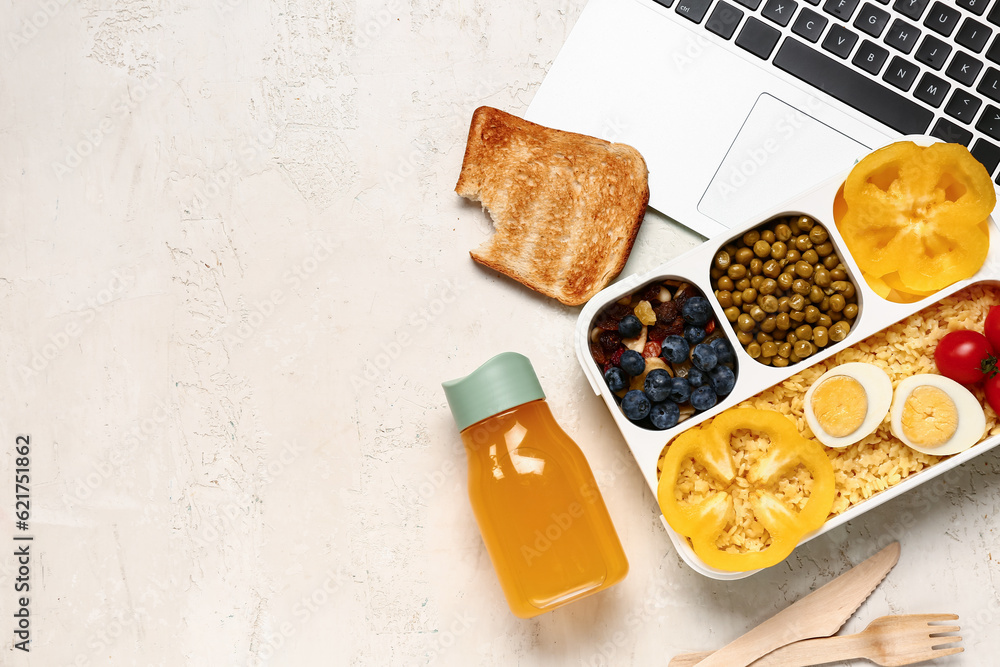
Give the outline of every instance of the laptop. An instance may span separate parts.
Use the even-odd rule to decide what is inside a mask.
[[[651,207],[705,236],[714,236],[843,170],[872,149],[906,135],[927,134],[966,145],[996,178],[1000,153],[1000,0],[604,0],[590,0],[530,105],[525,117],[532,122],[633,145],[645,156],[649,170]]]

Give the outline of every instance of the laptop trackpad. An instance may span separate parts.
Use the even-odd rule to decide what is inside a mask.
[[[867,147],[803,112],[767,94],[761,94],[757,100],[698,205],[701,212],[728,227],[737,226],[752,216],[784,201],[849,167],[869,151]]]

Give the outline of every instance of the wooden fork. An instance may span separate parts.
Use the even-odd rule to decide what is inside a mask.
[[[958,625],[931,625],[935,622],[954,621],[959,617],[953,614],[917,614],[879,617],[873,621],[860,633],[844,636],[835,636],[799,641],[780,648],[752,663],[751,667],[805,667],[855,658],[864,658],[884,667],[898,667],[963,652],[963,647],[945,647],[961,641],[961,636],[937,636],[961,630]],[[679,654],[669,662],[669,667],[691,667],[709,656],[711,652]]]

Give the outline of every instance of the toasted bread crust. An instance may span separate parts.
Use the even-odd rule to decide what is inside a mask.
[[[490,107],[478,107],[473,116],[461,172],[456,188],[457,194],[482,203],[489,210],[497,230],[493,237],[470,253],[473,259],[567,305],[581,305],[608,284],[624,267],[643,219],[648,199],[648,172],[642,156],[634,148],[583,135],[543,127]]]

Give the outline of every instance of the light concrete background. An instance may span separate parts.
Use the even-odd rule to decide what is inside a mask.
[[[592,394],[571,352],[576,309],[564,307],[472,263],[467,252],[491,233],[487,215],[453,194],[472,110],[483,103],[522,114],[582,8],[582,0],[373,2],[221,0],[5,0],[0,5],[0,349],[3,371],[1,553],[12,552],[14,437],[31,436],[31,653],[13,650],[14,560],[0,558],[0,609],[4,665],[662,665],[679,650],[717,648],[898,535],[904,548],[900,564],[847,626],[852,631],[885,613],[956,612],[962,615],[967,654],[940,664],[994,665],[1000,649],[996,518],[1000,501],[1000,459],[993,453],[798,550],[786,563],[748,580],[725,584],[700,577],[681,563],[664,534],[655,504],[603,404]],[[629,578],[607,592],[528,622],[509,614],[466,501],[464,455],[439,386],[505,349],[531,357],[557,417],[589,456],[631,562]],[[648,269],[701,242],[699,237],[650,212],[625,273]]]

